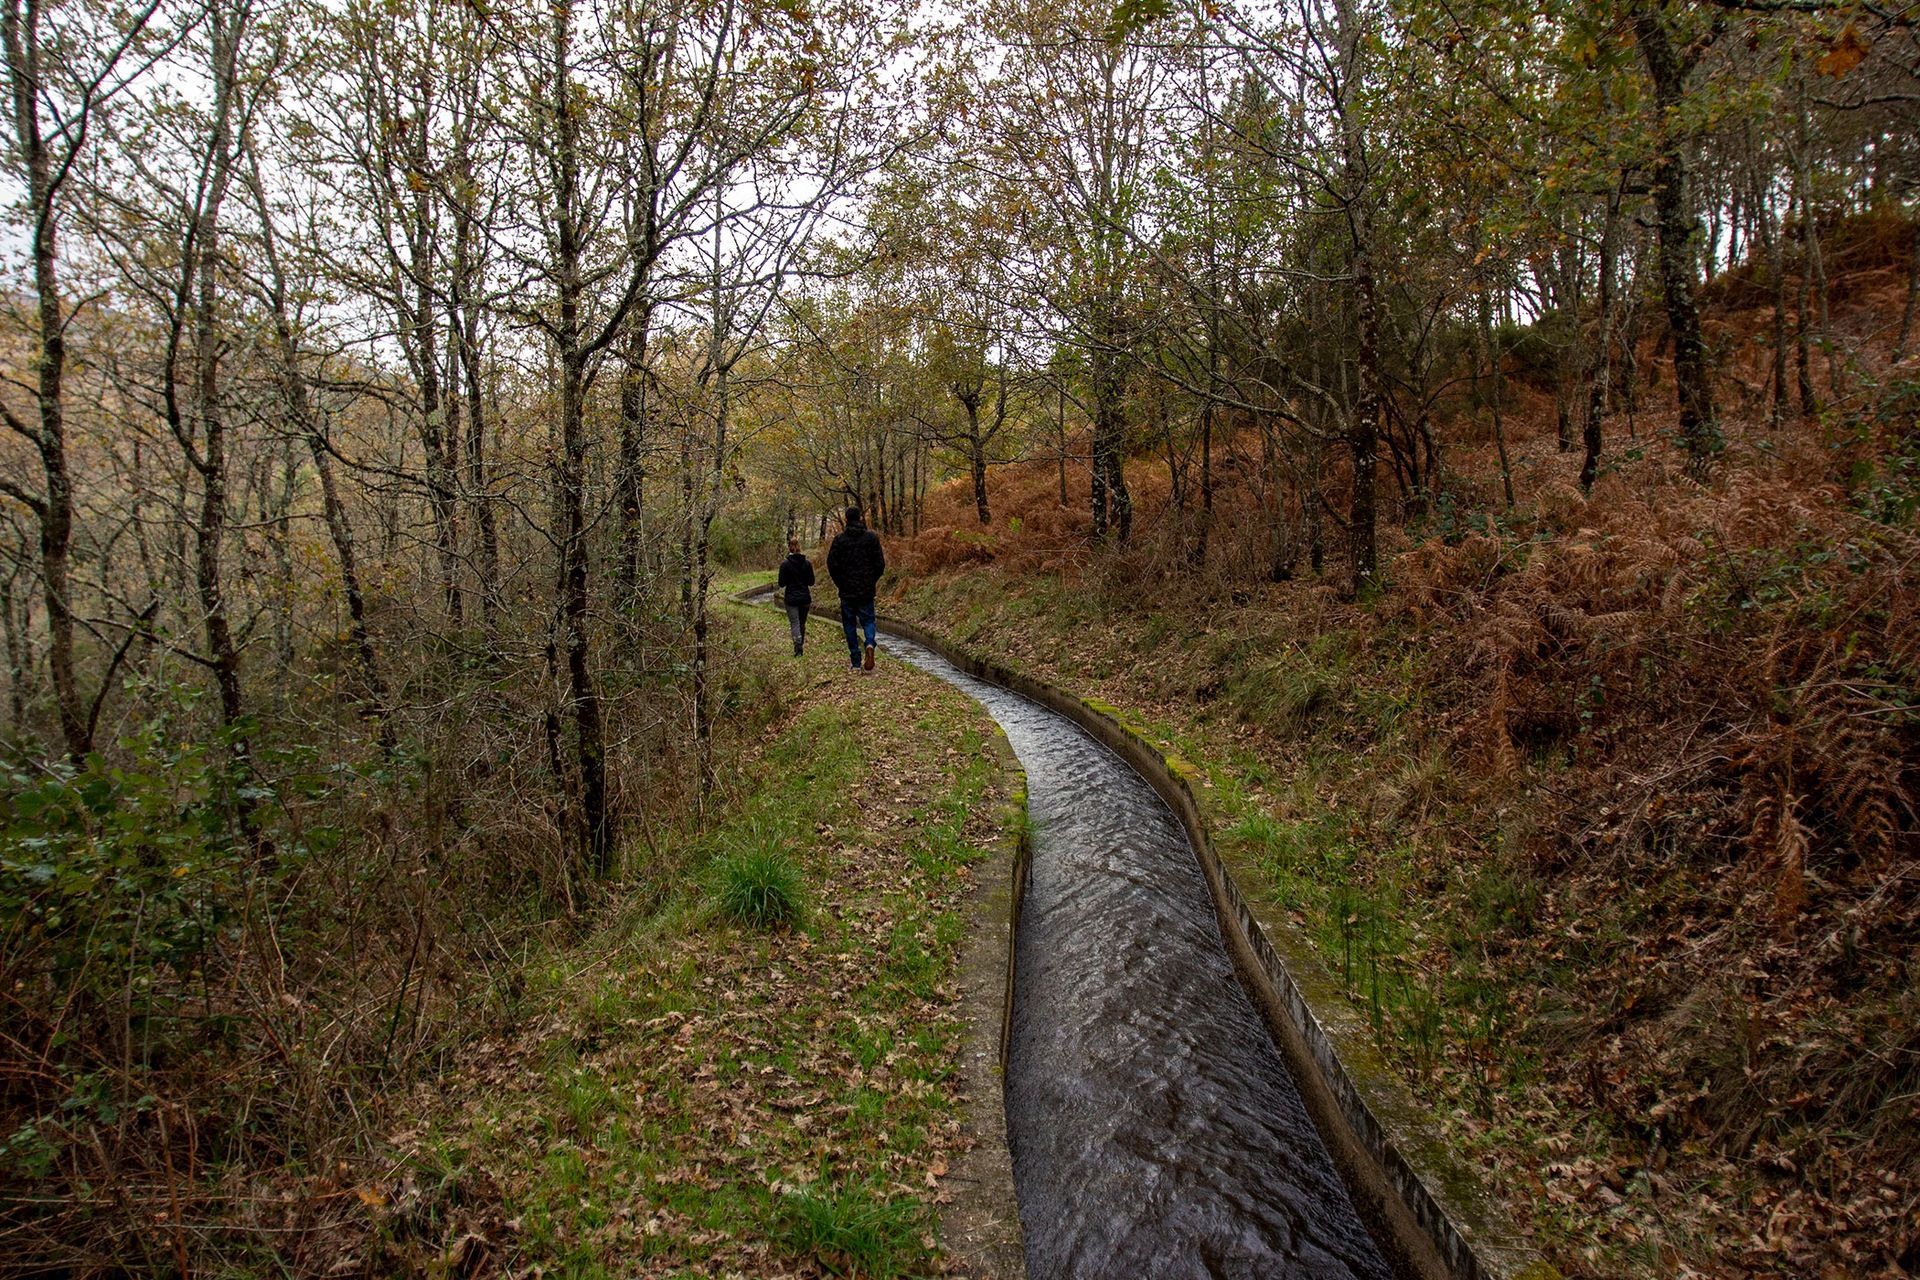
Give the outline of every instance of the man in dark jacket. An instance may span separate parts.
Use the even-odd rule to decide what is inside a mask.
[[[816,579],[815,571],[809,559],[801,552],[798,540],[789,538],[789,554],[779,567],[778,584],[783,593],[783,601],[789,621],[794,657],[803,656],[806,625],[811,605],[811,587]]]
[[[874,599],[878,580],[885,572],[886,562],[880,540],[865,524],[859,507],[848,507],[844,527],[831,544],[827,559],[828,571],[840,594],[841,617],[853,669],[871,671],[874,666],[876,635]]]

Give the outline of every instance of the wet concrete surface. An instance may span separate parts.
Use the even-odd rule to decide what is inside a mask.
[[[954,684],[981,702],[1003,727],[1027,775],[1033,834],[1032,873],[1016,933],[1016,976],[1006,1081],[1008,1129],[1030,1273],[1036,1280],[1297,1277],[1385,1280],[1393,1274],[1355,1208],[1265,1028],[1231,967],[1202,873],[1181,825],[1144,779],[1065,717],[966,673],[920,645],[884,635],[883,650]]]

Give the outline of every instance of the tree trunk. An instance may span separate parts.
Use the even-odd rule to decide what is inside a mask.
[[[1910,256],[1906,294],[1900,327],[1893,353],[1893,361],[1897,363],[1904,359],[1912,331],[1917,299],[1920,299],[1920,211],[1916,211],[1910,236],[1909,252]]]
[[[1123,546],[1129,539],[1131,528],[1131,500],[1124,475],[1125,447],[1124,373],[1121,362],[1116,301],[1104,298],[1098,306],[1089,361],[1094,403],[1092,475],[1093,534],[1096,542],[1104,542],[1110,537]]]
[[[455,236],[451,274],[449,325],[455,339],[456,359],[450,379],[448,397],[465,397],[465,497],[480,536],[476,582],[488,654],[493,654],[499,614],[499,545],[486,461],[486,411],[480,344],[485,263],[484,236],[474,209],[477,192],[473,169],[471,138],[479,108],[473,97],[477,90],[469,87],[453,132],[452,167],[458,193],[454,205]]]
[[[558,596],[568,693],[573,712],[580,807],[575,841],[586,866],[598,878],[612,871],[613,838],[606,784],[604,733],[600,700],[591,671],[585,473],[587,444],[585,416],[586,354],[583,350],[581,310],[584,292],[579,204],[580,159],[569,63],[572,9],[563,2],[552,9],[554,167],[560,323],[557,328],[561,382],[560,537]]]
[[[1634,15],[1635,30],[1661,115],[1664,138],[1652,170],[1659,265],[1663,299],[1671,332],[1681,439],[1690,454],[1689,471],[1703,479],[1723,446],[1711,393],[1710,377],[1695,297],[1698,222],[1691,207],[1685,142],[1674,123],[1683,107],[1689,64],[1672,48],[1660,6],[1644,5]]]
[[[466,492],[480,534],[478,591],[488,648],[492,652],[499,612],[499,539],[491,492],[486,445],[486,409],[479,339],[482,303],[475,297],[477,272],[470,274],[457,305],[461,357],[460,364],[466,401]]]
[[[1275,583],[1289,581],[1293,576],[1297,559],[1297,548],[1287,507],[1280,466],[1276,425],[1263,416],[1261,426],[1261,450],[1262,496],[1267,518],[1268,579]]]
[[[1576,380],[1585,369],[1587,361],[1578,358],[1577,351],[1582,325],[1581,307],[1578,292],[1579,264],[1572,244],[1569,240],[1561,245],[1556,255],[1554,287],[1555,303],[1563,337],[1556,350],[1556,447],[1559,452],[1569,452],[1572,446],[1572,414]]]
[[[1190,559],[1191,563],[1198,567],[1205,567],[1208,555],[1214,500],[1211,456],[1214,403],[1210,397],[1201,410],[1201,508],[1199,526]],[[1210,349],[1210,365],[1214,364],[1216,356]],[[1217,371],[1210,373],[1210,385],[1217,377]]]
[[[724,484],[731,415],[731,359],[726,346],[733,322],[732,301],[723,272],[720,228],[724,225],[723,187],[716,186],[714,193],[714,237],[712,243],[709,284],[711,312],[706,368],[712,380],[714,433],[697,529],[692,671],[694,727],[698,797],[704,805],[717,783],[714,764],[709,641],[710,538]],[[884,446],[877,453],[884,460]],[[885,494],[884,478],[879,493]]]
[[[983,526],[991,523],[986,478],[987,466],[983,443],[976,425],[969,435],[969,450],[974,497],[978,522]]]
[[[1358,387],[1347,438],[1353,472],[1353,486],[1348,529],[1349,555],[1353,578],[1351,589],[1357,594],[1371,588],[1376,576],[1376,465],[1379,409],[1378,320],[1370,251],[1363,247],[1366,241],[1357,237],[1351,266],[1358,325],[1356,356]]]
[[[1826,355],[1829,395],[1837,398],[1841,393],[1840,363],[1837,346],[1833,340],[1830,316],[1830,289],[1821,246],[1817,219],[1810,202],[1812,179],[1809,155],[1811,148],[1811,133],[1805,87],[1803,83],[1799,112],[1799,145],[1797,152],[1803,186],[1804,231],[1808,265],[1817,302],[1821,343]]]
[[[1299,499],[1305,526],[1310,570],[1317,579],[1323,573],[1325,564],[1324,515],[1321,488],[1324,455],[1324,445],[1317,437],[1308,442],[1306,453],[1306,473],[1300,486]]]
[[[31,626],[23,624],[15,598],[14,575],[10,572],[4,580],[0,580],[0,627],[4,633],[7,663],[10,722],[14,734],[24,740],[26,732],[26,679],[30,663],[27,637]]]
[[[643,305],[636,311],[623,356],[619,388],[619,469],[616,493],[620,508],[620,558],[619,585],[622,604],[630,608],[637,598],[644,553],[643,531],[644,463],[647,406],[646,387],[646,351],[651,310]]]
[[[695,596],[694,529],[696,520],[692,426],[683,410],[679,427],[679,445],[681,516],[679,527],[680,595],[683,621],[689,627],[693,625]]]
[[[193,373],[194,396],[200,434],[201,509],[195,530],[196,581],[235,789],[234,812],[248,841],[257,843],[256,806],[251,797],[252,764],[240,682],[240,656],[227,608],[223,556],[228,513],[227,425],[221,395],[219,308],[220,219],[231,176],[234,153],[232,126],[238,45],[245,19],[215,7],[210,14],[215,103],[206,198],[191,236],[194,271],[197,276]]]
[[[58,182],[43,131],[40,107],[44,54],[39,26],[42,10],[38,4],[27,3],[23,16],[18,0],[9,0],[0,20],[6,50],[16,143],[27,174],[27,214],[32,220],[32,253],[37,317],[36,424],[25,433],[32,439],[42,463],[44,491],[31,501],[39,527],[40,570],[48,630],[48,659],[62,737],[68,757],[77,760],[92,749],[92,737],[74,661],[74,627],[69,562],[73,528],[73,495],[66,448],[63,389],[66,354],[64,335],[66,321],[58,272],[57,223]]]
[[[1485,285],[1479,290],[1475,348],[1475,389],[1478,393],[1481,370],[1485,370],[1491,384],[1491,393],[1484,399],[1490,410],[1506,506],[1511,509],[1514,504],[1513,480],[1504,434],[1503,410],[1501,402],[1504,390],[1501,366],[1501,355],[1494,337],[1491,290]]]
[[[425,458],[426,478],[443,599],[449,621],[456,628],[462,624],[464,609],[458,574],[458,544],[455,484],[458,444],[448,411],[453,389],[443,387],[438,336],[440,311],[434,289],[436,270],[432,195],[424,176],[431,172],[430,146],[433,98],[423,70],[418,89],[417,114],[409,157],[413,190],[411,224],[407,229],[413,297],[407,338],[419,391],[421,416],[420,431]]]
[[[924,463],[925,463],[926,448],[923,442],[916,442],[913,451],[913,475],[912,524],[914,536],[918,536],[922,529],[923,513],[926,479]]]
[[[873,487],[868,498],[868,523],[877,530],[890,532],[888,521],[888,507],[889,479],[886,436],[884,428],[876,437],[873,453],[875,466]]]
[[[1795,185],[1800,211],[1801,251],[1796,302],[1796,388],[1800,412],[1803,418],[1810,418],[1819,410],[1810,370],[1810,345],[1809,300],[1811,284],[1811,252],[1812,220],[1806,185],[1800,168],[1796,164]]]
[[[298,461],[289,440],[276,441],[277,458],[263,459],[262,473],[255,481],[262,495],[259,523],[270,549],[275,567],[273,623],[275,661],[275,678],[272,683],[272,704],[276,717],[284,717],[287,712],[296,657],[294,622],[296,614],[296,580],[291,547],[295,497],[298,491]],[[272,462],[278,462],[278,482],[275,486],[271,478]]]
[[[1374,280],[1370,180],[1357,104],[1353,100],[1361,77],[1360,54],[1364,38],[1350,0],[1336,0],[1341,42],[1340,107],[1346,212],[1348,225],[1348,260],[1356,322],[1355,394],[1345,436],[1352,464],[1352,493],[1347,533],[1354,595],[1370,590],[1376,578],[1376,463],[1381,399],[1379,357],[1380,320]]]
[[[1763,183],[1756,178],[1756,192],[1752,202],[1757,220],[1757,227],[1768,262],[1772,296],[1772,358],[1770,420],[1776,428],[1783,422],[1787,403],[1786,369],[1788,358],[1786,335],[1786,302],[1784,226],[1775,220]]]
[[[1614,301],[1614,277],[1620,203],[1618,187],[1608,198],[1599,251],[1597,315],[1595,319],[1595,335],[1589,347],[1586,372],[1587,396],[1582,434],[1583,448],[1580,482],[1583,492],[1590,494],[1596,480],[1602,444],[1602,419],[1608,394]]]
[[[1907,286],[1900,327],[1893,353],[1893,361],[1897,363],[1904,359],[1912,331],[1917,299],[1920,299],[1920,211],[1916,211],[1910,236],[1909,252],[1910,256]]]

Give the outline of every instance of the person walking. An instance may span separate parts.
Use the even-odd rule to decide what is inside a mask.
[[[779,567],[778,584],[783,593],[783,601],[789,622],[794,657],[803,656],[807,620],[811,610],[811,588],[817,578],[811,561],[801,552],[798,539],[789,538],[789,554]]]
[[[852,506],[846,510],[844,527],[830,545],[827,560],[828,572],[839,591],[841,617],[853,670],[873,671],[876,645],[875,595],[877,584],[886,567],[885,556],[879,538],[865,525],[860,507]]]

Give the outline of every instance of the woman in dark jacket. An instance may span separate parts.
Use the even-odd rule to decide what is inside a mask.
[[[794,657],[801,657],[804,649],[806,622],[811,608],[811,587],[815,581],[815,571],[809,559],[801,553],[798,539],[789,539],[790,554],[779,567],[778,584],[784,594],[783,599],[790,626]]]

